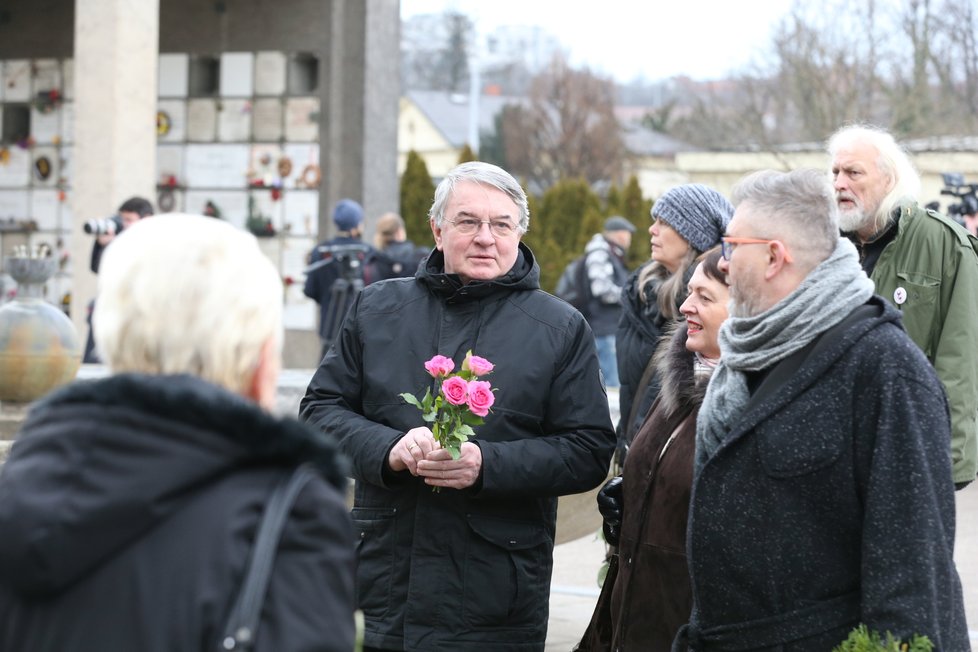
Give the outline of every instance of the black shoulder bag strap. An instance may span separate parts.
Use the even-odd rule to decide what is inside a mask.
[[[278,545],[286,520],[299,493],[315,473],[307,464],[296,468],[292,474],[278,483],[271,494],[262,515],[240,589],[223,629],[218,650],[248,650],[254,646],[261,613]]]

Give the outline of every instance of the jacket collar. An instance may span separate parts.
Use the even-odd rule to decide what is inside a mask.
[[[482,299],[503,292],[531,290],[539,289],[539,267],[532,252],[526,244],[520,242],[516,261],[511,269],[505,274],[495,279],[484,281],[472,281],[464,286],[458,274],[444,272],[444,253],[434,249],[416,273],[416,278],[438,295],[457,301]]]

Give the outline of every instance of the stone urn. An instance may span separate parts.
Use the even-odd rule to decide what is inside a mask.
[[[58,308],[41,298],[42,285],[57,271],[57,260],[49,256],[30,255],[23,246],[19,252],[5,259],[5,268],[18,284],[17,297],[0,307],[0,401],[29,402],[72,380],[79,369],[82,353],[80,338],[71,320]]]

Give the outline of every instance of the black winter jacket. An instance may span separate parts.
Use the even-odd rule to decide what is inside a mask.
[[[301,405],[301,418],[339,436],[341,447],[352,460],[356,487],[353,517],[359,538],[358,601],[366,619],[366,646],[424,652],[543,651],[545,643],[558,495],[587,491],[606,478],[615,443],[591,332],[581,314],[564,302],[538,289],[538,269],[528,248],[523,245],[514,269],[499,279],[461,284],[456,274],[443,274],[444,254],[434,251],[414,279],[394,279],[366,287],[352,308],[337,341],[314,376]],[[496,364],[488,379],[497,390],[494,407],[472,441],[480,446],[483,458],[481,487],[460,491],[444,489],[437,494],[410,473],[392,474],[386,462],[390,449],[407,430],[424,425],[420,412],[397,395],[403,391],[419,395],[428,387],[438,391],[422,364],[438,353],[460,362],[468,349]]]
[[[632,273],[622,291],[621,302],[621,314],[616,335],[616,352],[620,382],[619,397],[619,409],[620,419],[617,425],[617,436],[620,444],[630,444],[638,429],[645,420],[659,392],[661,382],[654,372],[640,396],[636,396],[643,375],[652,358],[663,335],[674,322],[663,315],[659,309],[657,291],[661,281],[652,279],[644,286],[644,300],[639,294],[638,279],[644,269],[653,263],[650,261]],[[685,299],[687,283],[696,267],[692,264],[687,270],[676,305],[677,309]],[[636,400],[638,404],[634,409],[635,418],[629,424],[628,419]]]
[[[42,652],[86,651],[125,652],[211,651],[218,649],[222,626],[237,592],[261,512],[274,485],[302,462],[311,462],[322,473],[305,486],[291,511],[277,553],[254,650],[269,652],[312,651],[349,652],[354,644],[352,531],[340,488],[346,482],[333,440],[294,421],[276,419],[245,400],[194,377],[123,374],[97,381],[79,382],[49,395],[32,408],[0,477],[0,650]]]
[[[832,337],[822,337],[798,369],[781,386],[761,385],[723,443],[695,477],[691,502],[687,549],[695,604],[690,627],[692,650],[826,651],[840,644],[857,624],[907,640],[914,634],[926,635],[941,652],[966,652],[969,647],[960,583],[953,560],[955,508],[949,451],[949,413],[943,388],[931,366],[899,325],[899,312],[875,296],[876,317],[865,318]]]

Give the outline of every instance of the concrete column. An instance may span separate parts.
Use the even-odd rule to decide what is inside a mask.
[[[89,269],[92,238],[81,230],[86,219],[108,217],[128,197],[136,195],[145,197],[155,204],[156,160],[156,113],[159,27],[159,0],[76,0],[74,44],[75,141],[71,166],[72,185],[69,194],[74,220],[70,246],[73,278],[71,316],[83,340],[87,335],[86,315],[88,302],[95,295],[96,279]]]
[[[333,232],[332,207],[339,198],[348,197],[361,201],[365,211],[368,235],[372,234],[374,221],[382,212],[399,210],[399,189],[397,173],[397,121],[400,91],[399,75],[400,3],[395,0],[331,0],[329,12],[329,30],[324,30],[326,59],[322,68],[324,100],[320,119],[322,178],[321,186],[319,230],[321,238]]]

